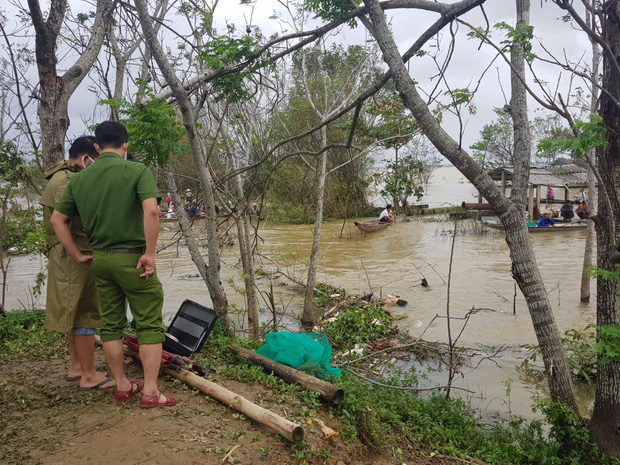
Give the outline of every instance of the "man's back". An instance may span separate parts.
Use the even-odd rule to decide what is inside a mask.
[[[77,214],[81,217],[85,230],[90,238],[90,243],[95,250],[103,250],[119,248],[139,248],[145,246],[142,202],[149,198],[158,197],[159,193],[152,175],[145,165],[138,163],[128,163],[115,153],[102,153],[97,163],[73,177],[63,198],[56,207],[60,212],[70,216]]]

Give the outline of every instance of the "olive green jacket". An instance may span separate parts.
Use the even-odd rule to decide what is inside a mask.
[[[66,161],[55,165],[44,174],[49,181],[42,195],[41,202],[43,210],[48,249],[48,276],[45,327],[50,330],[62,332],[68,332],[73,328],[96,328],[100,326],[100,322],[94,277],[90,266],[81,265],[70,256],[58,240],[49,221],[56,205],[60,201],[71,178],[79,171],[79,167],[73,163]],[[90,252],[92,249],[79,217],[74,215],[70,220],[71,233],[78,247],[84,252]]]
[[[49,182],[43,192],[40,203],[42,204],[48,249],[59,243],[50,222],[51,216],[56,206],[62,197],[70,181],[71,177],[79,172],[79,167],[70,161],[66,161],[57,164],[45,172],[44,176]],[[88,238],[84,230],[81,219],[77,216],[72,216],[70,222],[70,227],[72,236],[79,249],[84,252],[92,251],[92,247],[89,244]]]

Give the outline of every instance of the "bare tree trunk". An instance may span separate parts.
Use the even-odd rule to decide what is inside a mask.
[[[42,158],[45,166],[50,166],[64,160],[64,144],[67,131],[70,123],[68,115],[68,103],[71,96],[90,70],[100,51],[104,37],[111,24],[110,18],[115,4],[112,0],[98,0],[93,28],[87,47],[77,60],[62,76],[58,76],[56,51],[58,38],[67,9],[67,0],[52,0],[49,6],[48,18],[44,19],[38,0],[27,0],[36,35],[36,58],[40,87],[40,95],[38,113],[41,130]]]
[[[12,188],[8,185],[6,194],[0,201],[0,211],[3,215],[0,219],[0,272],[2,275],[2,282],[0,306],[0,314],[6,316],[5,300],[6,296],[7,280],[8,270],[11,260],[9,259],[5,261],[5,252],[3,240],[3,236],[5,228],[8,210],[8,206],[7,202]]]
[[[382,10],[377,0],[363,0],[369,9],[370,22],[361,19],[377,41],[382,51],[384,59],[392,73],[393,80],[403,102],[412,113],[425,134],[437,149],[472,183],[491,205],[500,218],[506,230],[506,237],[512,262],[512,273],[526,300],[544,361],[552,399],[564,403],[576,413],[578,410],[572,386],[572,381],[561,340],[530,242],[521,206],[514,204],[504,197],[493,181],[460,145],[444,131],[431,113],[426,103],[420,96],[404,64],[388,27]]]
[[[603,181],[599,186],[599,196],[598,213],[595,218],[597,238],[597,265],[600,270],[617,271],[617,258],[620,233],[617,226],[620,222],[620,201],[617,190],[620,180],[620,109],[616,103],[620,97],[620,74],[615,71],[620,57],[620,4],[611,2],[603,12],[603,23],[604,39],[609,50],[603,56],[603,78],[600,105],[602,118],[607,131],[608,147],[597,150],[597,161],[598,171]],[[617,290],[619,283],[618,279],[601,278],[597,279],[597,324],[598,328],[597,341],[601,345],[598,357],[596,395],[593,413],[589,427],[593,438],[597,443],[603,453],[616,457],[620,456],[620,363],[617,355],[609,355],[606,345],[617,345],[618,336],[606,337],[601,331],[618,330],[620,323],[618,312],[620,301]],[[605,201],[605,192],[607,188],[609,202]]]
[[[531,158],[531,137],[527,107],[527,92],[519,76],[525,77],[525,61],[522,44],[515,42],[511,48],[511,61],[512,65],[511,76],[511,97],[509,109],[513,124],[514,143],[513,150],[514,170],[515,174],[510,196],[512,202],[523,217],[526,208],[529,189],[529,181]],[[515,27],[517,31],[522,27],[529,25],[530,9],[530,0],[516,0],[517,20]]]
[[[246,202],[246,214],[243,216],[242,221],[244,231],[245,245],[247,257],[246,285],[246,289],[248,294],[248,319],[252,318],[254,325],[250,329],[253,338],[257,340],[260,338],[260,326],[259,311],[260,309],[258,295],[258,288],[256,284],[256,273],[252,243],[252,237],[250,220]]]
[[[184,208],[180,208],[176,211],[179,216],[179,220],[181,231],[185,240],[191,258],[199,272],[199,273],[209,289],[211,295],[210,282],[208,271],[208,267],[200,251],[200,247],[193,236],[188,218]],[[167,165],[163,167],[163,172],[167,187],[173,197],[174,204],[178,205],[182,205],[183,201],[179,193],[177,185],[171,167]],[[221,313],[217,312],[219,317],[228,330],[230,335],[235,336],[231,329],[230,323],[227,312]]]
[[[320,165],[318,173],[317,200],[317,210],[315,220],[314,234],[307,279],[304,302],[304,307],[302,317],[302,325],[307,326],[311,326],[314,322],[314,315],[316,306],[314,302],[314,289],[316,282],[316,272],[318,260],[324,205],[324,199],[325,183],[327,175],[327,150],[320,155]],[[321,127],[321,148],[327,147],[327,126]]]
[[[206,212],[206,226],[208,250],[208,266],[206,272],[206,280],[215,311],[227,322],[228,302],[220,277],[220,265],[219,242],[217,231],[217,221],[212,179],[203,157],[203,149],[197,132],[195,115],[189,98],[160,44],[154,31],[147,7],[146,0],[136,0],[135,3],[142,28],[146,44],[149,48],[163,75],[174,94],[177,101],[186,133],[191,155],[198,174],[203,192]]]
[[[587,234],[584,252],[584,256],[580,292],[580,301],[583,303],[589,303],[590,297],[591,278],[587,271],[593,264],[593,246],[596,240],[595,231],[595,225],[592,221],[588,221],[587,226]],[[595,216],[597,211],[596,188],[596,179],[593,167],[596,162],[595,150],[592,150],[587,156],[589,160],[589,165],[587,179],[588,186],[587,203],[587,210],[589,215]],[[599,64],[601,59],[601,50],[599,45],[590,37],[592,49],[592,66],[591,79],[593,83],[598,83]],[[591,87],[591,94],[590,113],[596,113],[598,106],[598,86],[593,84]],[[586,13],[588,17],[588,21],[592,26],[596,26],[596,16],[590,14],[586,8]],[[596,0],[592,0],[592,4],[593,10],[596,5]]]
[[[236,196],[238,200],[236,219],[244,282],[246,293],[246,304],[249,328],[251,337],[257,341],[260,337],[259,307],[257,291],[255,279],[255,273],[252,249],[252,245],[248,215],[248,206],[244,194],[242,177],[241,172],[235,175],[235,184]],[[232,159],[232,165],[237,172],[238,168],[236,161]]]

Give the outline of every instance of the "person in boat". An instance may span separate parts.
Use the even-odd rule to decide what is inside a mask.
[[[541,218],[537,226],[540,227],[554,227],[555,225],[555,221],[551,218],[552,214],[550,211],[546,211],[542,217]]]
[[[547,193],[547,200],[552,202],[553,200],[554,202],[554,191],[552,187],[550,186],[548,186]]]
[[[188,209],[188,216],[189,218],[193,218],[197,216],[198,206],[197,208],[196,200],[193,200],[190,205]]]
[[[157,199],[160,195],[152,173],[144,164],[125,162],[129,140],[127,130],[119,122],[105,121],[95,128],[96,148],[100,155],[97,163],[73,176],[62,198],[55,208],[50,221],[58,238],[70,256],[78,262],[86,265],[91,264],[96,284],[102,322],[101,337],[106,360],[116,382],[116,401],[122,403],[141,392],[140,407],[176,406],[178,400],[159,391],[157,382],[162,356],[162,344],[165,340],[162,314],[164,295],[161,283],[157,277],[155,255],[159,226],[157,215]],[[125,303],[127,299],[136,322],[140,357],[144,373],[144,380],[128,380],[124,370],[123,337],[126,324]],[[94,252],[85,254],[76,245],[70,233],[69,222],[72,217],[79,214]]]
[[[567,199],[562,207],[561,206],[560,214],[563,219],[564,222],[570,222],[575,215],[571,201]]]
[[[101,326],[94,276],[90,267],[75,261],[65,250],[55,234],[50,222],[55,207],[62,197],[73,176],[95,162],[99,155],[95,149],[95,138],[91,136],[82,136],[75,140],[69,150],[69,159],[54,166],[44,174],[49,181],[41,197],[48,249],[48,276],[45,321],[45,329],[66,333],[69,352],[69,366],[65,379],[69,381],[79,381],[79,388],[85,390],[107,389],[115,386],[114,381],[103,373],[96,371],[94,359],[95,341],[95,330]],[[92,250],[80,217],[76,215],[70,218],[70,232],[78,248],[84,253],[91,254]]]
[[[394,222],[394,221],[392,213],[392,206],[391,204],[387,204],[385,209],[381,212],[379,220],[381,222],[387,223]]]
[[[579,218],[580,219],[584,219],[586,218],[587,210],[586,202],[584,201],[584,202],[579,204],[575,212]]]

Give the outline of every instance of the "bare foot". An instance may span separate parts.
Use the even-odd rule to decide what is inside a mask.
[[[77,371],[68,371],[68,372],[65,376],[65,380],[68,381],[76,381],[80,380],[81,376],[81,372]]]

